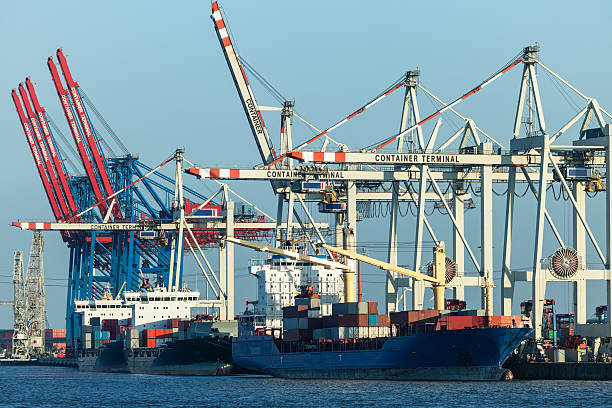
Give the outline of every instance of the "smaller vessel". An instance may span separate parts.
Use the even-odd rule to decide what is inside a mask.
[[[98,300],[80,301],[75,302],[75,310],[82,323],[79,350],[78,363],[80,370],[147,374],[196,375],[226,375],[234,371],[231,355],[231,336],[237,335],[237,321],[226,321],[214,320],[210,315],[201,315],[191,318],[191,309],[198,305],[199,293],[185,290],[170,292],[160,287],[135,292],[124,292],[123,299],[113,298],[109,293]]]

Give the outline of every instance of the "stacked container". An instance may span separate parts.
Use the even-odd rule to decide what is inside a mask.
[[[528,327],[529,322],[522,316],[485,316],[482,310],[440,311],[436,310],[421,310],[415,311],[392,312],[390,315],[391,323],[396,329],[398,335],[409,335],[415,332],[445,330],[458,330],[474,328],[505,327],[512,328]]]
[[[390,321],[388,315],[378,315],[378,304],[374,302],[357,302],[339,303],[331,305],[331,315],[321,314],[320,303],[319,299],[296,297],[296,306],[287,307],[283,308],[283,340],[288,341],[304,341],[330,339],[346,339],[369,338],[388,337],[390,333]]]

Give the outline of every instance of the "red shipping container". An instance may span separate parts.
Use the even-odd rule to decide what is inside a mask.
[[[52,329],[53,337],[56,338],[66,337],[66,329]]]
[[[368,304],[368,314],[378,314],[378,303],[376,302],[367,302]]]
[[[389,327],[390,325],[390,319],[388,315],[384,314],[380,314],[379,316],[378,314],[378,326],[381,327]]]
[[[439,319],[442,324],[446,323],[447,330],[459,330],[467,328],[478,327],[478,320],[473,318],[478,316],[443,316]]]

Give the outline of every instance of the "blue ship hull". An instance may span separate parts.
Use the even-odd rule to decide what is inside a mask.
[[[527,328],[473,328],[473,329],[421,332],[408,336],[388,337],[381,348],[374,350],[281,352],[273,336],[244,336],[233,339],[232,355],[235,363],[245,368],[282,378],[335,379],[433,380],[499,380],[511,377],[511,373],[501,367],[510,354],[531,331]]]

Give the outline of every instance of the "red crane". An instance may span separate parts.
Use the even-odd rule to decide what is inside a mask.
[[[91,185],[95,200],[99,203],[100,211],[103,217],[106,213],[108,208],[103,194],[99,187],[94,170],[89,159],[85,145],[82,139],[78,125],[74,117],[70,104],[68,93],[64,88],[62,84],[56,67],[51,56],[47,61],[51,76],[57,92],[65,115],[67,120],[80,157],[89,181]]]
[[[35,143],[29,123],[24,112],[16,90],[12,89],[11,95],[13,100],[29,146],[32,154],[47,197],[51,206],[53,214],[56,220],[61,220],[61,213],[54,195],[44,167]]]
[[[112,196],[114,192],[102,158],[97,146],[97,140],[95,140],[92,128],[83,106],[78,90],[78,85],[73,79],[65,58],[60,47],[57,51],[57,57],[75,108],[82,129],[94,163],[105,193],[107,197]],[[112,212],[115,219],[122,218],[119,206],[115,199],[115,203],[112,207]]]
[[[70,188],[68,181],[68,177],[63,168],[49,128],[44,109],[40,104],[33,85],[29,77],[26,77],[26,86],[32,103],[39,122],[42,133],[46,141],[55,170],[61,184],[63,192],[69,207],[69,214],[72,216],[78,214],[78,209]]]
[[[64,220],[69,219],[70,213],[67,206],[57,177],[53,168],[48,152],[41,134],[40,128],[31,106],[23,83],[20,83],[18,89],[25,109],[26,117],[29,121],[39,148],[39,152],[43,160],[43,165],[45,168],[53,190],[61,211],[61,219]]]

